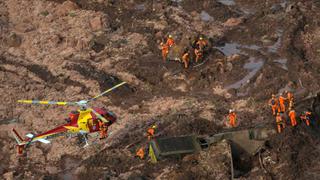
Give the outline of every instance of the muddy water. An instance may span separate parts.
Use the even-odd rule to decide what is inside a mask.
[[[257,50],[257,51],[262,47],[255,45],[242,45],[238,43],[225,43],[224,46],[218,47],[216,48],[223,52],[226,56],[228,56],[236,54],[242,54],[246,55],[248,54],[243,51],[244,49]]]
[[[143,11],[147,8],[145,8],[145,4],[139,4],[135,5],[135,8],[134,9],[139,11]]]
[[[219,2],[223,4],[228,6],[235,5],[236,4],[234,0],[216,0]]]
[[[264,61],[261,59],[254,60],[256,59],[252,57],[249,60],[249,62],[244,64],[243,68],[250,71],[247,75],[240,80],[232,84],[225,87],[226,89],[230,89],[235,88],[233,89],[238,89],[244,85],[249,83],[250,81],[257,73],[263,66],[264,65]]]
[[[273,61],[281,65],[279,66],[283,69],[288,71],[287,63],[287,59],[278,59]]]
[[[205,22],[209,21],[212,21],[213,19],[214,18],[210,16],[206,11],[202,10],[200,14],[201,20],[203,21],[207,21]]]

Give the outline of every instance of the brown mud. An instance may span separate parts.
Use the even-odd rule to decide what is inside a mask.
[[[146,144],[145,130],[154,123],[158,125],[157,136],[174,136],[192,134],[203,136],[231,130],[225,127],[225,117],[231,107],[238,112],[239,126],[235,129],[244,129],[259,126],[274,127],[274,120],[266,103],[272,93],[278,94],[286,90],[293,90],[298,101],[317,92],[320,87],[319,57],[320,41],[319,17],[320,3],[316,1],[284,0],[254,0],[214,1],[207,0],[153,1],[134,0],[130,1],[71,1],[57,0],[49,1],[5,0],[0,2],[0,107],[0,147],[0,173],[3,178],[24,179],[139,179],[186,179],[209,178],[224,179],[230,175],[225,157],[218,158],[224,145],[213,146],[211,150],[193,157],[186,157],[181,160],[173,159],[166,159],[154,165],[134,158],[135,150]],[[110,129],[111,133],[106,141],[99,141],[97,137],[90,140],[91,146],[87,148],[78,147],[75,139],[54,139],[51,145],[36,144],[28,149],[27,157],[17,159],[14,147],[15,143],[9,132],[13,126],[22,134],[29,132],[42,132],[63,123],[67,114],[74,107],[57,107],[22,105],[15,102],[19,99],[36,99],[74,101],[89,98],[125,80],[127,84],[95,102],[94,106],[107,108],[116,113],[118,120]],[[265,151],[260,153],[265,169],[261,167],[257,156],[250,160],[251,167],[239,179],[319,179],[319,134],[302,123],[296,128],[288,128],[280,135],[272,137]],[[211,45],[202,64],[193,63],[189,69],[183,69],[183,65],[172,61],[163,64],[158,44],[169,34],[173,35],[177,42],[186,37],[191,38],[202,34]],[[216,171],[210,170],[198,174],[190,173],[200,171],[206,164],[205,158],[217,159]],[[311,102],[307,101],[298,108],[299,113],[309,107]]]

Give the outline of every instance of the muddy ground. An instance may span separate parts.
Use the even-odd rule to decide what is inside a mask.
[[[0,5],[0,88],[0,128],[1,149],[0,160],[0,173],[2,178],[13,179],[164,179],[225,179],[230,177],[229,165],[222,157],[224,144],[217,145],[200,154],[180,160],[170,159],[162,161],[155,165],[134,158],[135,149],[146,144],[145,130],[152,124],[158,124],[157,136],[171,136],[191,134],[207,135],[230,130],[225,124],[225,118],[230,107],[238,112],[239,126],[235,129],[242,129],[259,126],[274,127],[274,120],[266,103],[272,94],[292,89],[298,101],[318,91],[320,78],[320,32],[319,25],[320,5],[319,1],[285,0],[263,0],[259,1],[247,0],[216,0],[144,1],[136,0],[124,1],[100,0],[56,1],[1,0]],[[110,135],[106,141],[100,141],[96,138],[90,138],[91,147],[85,148],[78,147],[75,139],[57,139],[50,145],[36,144],[29,149],[26,157],[17,158],[14,147],[15,142],[10,133],[10,129],[14,127],[22,134],[29,132],[42,132],[63,123],[68,113],[74,107],[57,107],[22,105],[15,102],[19,99],[39,99],[73,101],[89,98],[121,81],[125,81],[129,84],[94,102],[93,106],[106,107],[117,114],[119,121],[110,128]],[[287,128],[284,133],[271,139],[266,149],[261,155],[266,168],[259,167],[258,157],[252,158],[252,167],[240,179],[319,179],[319,140],[318,133],[302,125],[295,129]],[[185,70],[178,62],[163,63],[158,45],[170,33],[178,42],[184,37],[192,37],[202,34],[209,42],[211,47],[205,57],[204,63],[200,65],[192,64],[190,68]],[[215,163],[208,170],[206,159],[212,159]],[[308,103],[299,108],[304,111]]]

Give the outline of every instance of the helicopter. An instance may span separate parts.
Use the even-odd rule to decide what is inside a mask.
[[[40,142],[46,144],[52,143],[48,140],[58,137],[66,136],[69,137],[82,137],[86,143],[84,147],[88,146],[87,135],[91,133],[96,133],[98,132],[106,134],[109,126],[110,126],[115,122],[117,118],[114,113],[103,108],[92,108],[88,106],[88,103],[93,101],[117,88],[127,83],[125,82],[121,82],[113,87],[90,99],[86,100],[82,100],[75,102],[64,102],[50,101],[28,100],[18,100],[17,103],[34,104],[56,105],[69,106],[79,106],[80,108],[76,111],[71,111],[68,118],[66,119],[67,123],[45,132],[35,135],[30,133],[26,134],[26,138],[24,140],[13,127],[12,133],[17,143],[16,147],[19,155],[23,155],[23,150],[31,144],[35,142]]]

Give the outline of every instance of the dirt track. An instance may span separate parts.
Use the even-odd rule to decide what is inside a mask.
[[[263,0],[258,2],[253,0],[217,1],[202,0],[197,2],[189,0],[177,1],[78,1],[74,3],[70,1],[49,1],[5,0],[0,3],[0,74],[1,80],[0,87],[0,123],[1,155],[0,173],[4,177],[18,179],[35,179],[52,177],[68,179],[72,177],[83,178],[91,177],[95,179],[102,177],[127,179],[132,176],[149,179],[171,177],[183,179],[187,177],[200,178],[209,178],[202,174],[191,176],[188,171],[190,165],[185,161],[167,160],[154,166],[133,158],[134,149],[145,143],[144,133],[147,127],[154,123],[159,125],[158,136],[192,134],[207,135],[229,130],[224,125],[225,116],[230,108],[236,109],[239,117],[239,129],[260,126],[274,126],[274,120],[270,115],[269,108],[266,103],[272,93],[279,93],[285,90],[292,90],[298,100],[318,91],[320,85],[319,60],[320,37],[319,22],[320,3],[316,1],[280,0]],[[119,121],[109,129],[112,133],[106,142],[91,139],[92,146],[86,149],[77,147],[76,140],[58,139],[49,146],[38,144],[29,148],[28,157],[19,159],[15,155],[14,140],[8,132],[14,126],[22,134],[29,132],[41,132],[62,123],[72,107],[56,107],[21,105],[15,102],[19,99],[40,99],[74,101],[89,98],[121,81],[125,81],[130,84],[98,100],[94,106],[104,106],[116,113]],[[270,157],[275,163],[267,167],[269,173],[265,173],[257,164],[242,179],[319,179],[319,141],[316,134],[303,126],[293,130],[288,128],[281,136],[272,138],[269,149],[261,155]],[[212,48],[206,56],[206,62],[202,65],[184,70],[181,63],[173,62],[163,63],[158,45],[167,34],[172,34],[178,43],[185,36],[191,37],[201,34],[207,38]],[[221,165],[221,180],[225,176]]]

